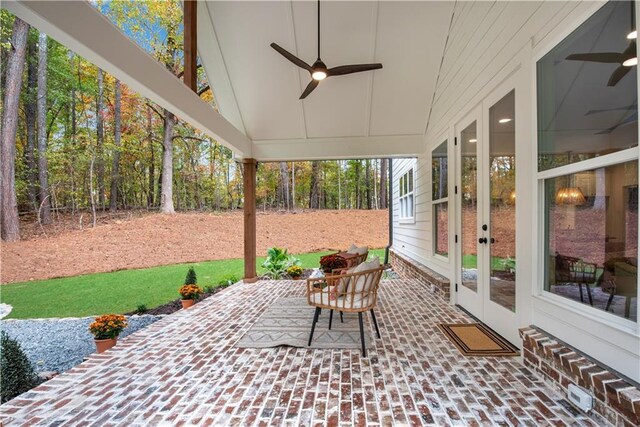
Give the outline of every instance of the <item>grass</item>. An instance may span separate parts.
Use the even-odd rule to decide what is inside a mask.
[[[166,303],[179,297],[177,290],[183,282],[189,267],[194,266],[200,287],[215,286],[228,280],[238,281],[243,275],[243,259],[230,259],[184,264],[180,264],[133,270],[127,270],[37,281],[33,281],[4,285],[0,286],[0,302],[9,304],[14,307],[8,318],[82,317],[110,313],[122,313],[134,311],[138,306],[143,305],[150,309]],[[317,252],[297,255],[305,268],[316,268],[320,257],[331,252]],[[370,250],[370,254],[384,257],[384,249]],[[258,260],[259,267],[265,259],[261,256]],[[257,274],[262,274],[261,267]]]
[[[476,255],[463,255],[463,268],[478,268],[478,263]],[[493,256],[492,258],[491,265],[492,270],[505,270],[505,258]]]

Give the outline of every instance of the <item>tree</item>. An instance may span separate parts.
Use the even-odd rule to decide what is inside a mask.
[[[162,178],[160,204],[161,212],[167,214],[174,214],[175,212],[173,200],[173,132],[175,124],[175,117],[172,113],[165,109],[164,114],[163,143],[162,172]]]
[[[121,88],[120,81],[116,79],[115,84],[115,94],[114,117],[114,151],[112,163],[110,197],[110,211],[115,212],[117,209],[118,191],[119,179],[119,164],[121,140]]]
[[[388,208],[387,193],[387,173],[388,159],[381,159],[380,174],[380,183],[379,202],[379,206],[382,210]]]
[[[105,204],[104,177],[103,148],[104,144],[104,118],[103,114],[104,82],[104,72],[98,67],[97,79],[98,85],[98,91],[96,101],[96,119],[97,147],[96,171],[97,179],[98,205],[103,209]]]
[[[14,22],[12,40],[6,69],[5,86],[3,105],[1,145],[0,149],[1,175],[0,201],[1,211],[1,237],[6,241],[15,241],[20,239],[17,200],[15,188],[16,133],[17,135],[18,115],[22,77],[24,69],[27,40],[29,25],[17,17]]]
[[[311,182],[310,186],[309,207],[311,209],[318,209],[320,204],[319,183],[319,179],[320,161],[312,161]]]
[[[48,52],[47,35],[41,32],[39,35],[38,47],[37,92],[37,120],[38,142],[38,166],[39,188],[39,201],[40,205],[39,216],[41,224],[47,224],[51,223],[51,214],[50,191],[48,183],[47,138],[47,128],[46,124],[47,112],[47,76]]]
[[[27,67],[26,94],[24,101],[25,119],[27,142],[25,149],[25,158],[27,173],[28,197],[33,208],[37,213],[38,207],[38,180],[36,160],[36,146],[37,142],[36,121],[37,78],[36,47],[36,43],[35,38],[28,37],[27,58]]]

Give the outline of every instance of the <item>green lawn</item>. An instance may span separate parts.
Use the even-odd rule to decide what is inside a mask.
[[[142,304],[149,308],[154,308],[179,297],[177,290],[183,282],[189,266],[194,266],[200,287],[213,286],[230,279],[235,280],[241,279],[243,272],[243,259],[230,259],[187,264],[181,264],[134,270],[128,270],[38,281],[24,282],[0,286],[0,302],[12,305],[13,309],[8,318],[80,317],[110,313],[123,313],[133,311]],[[305,268],[318,267],[319,257],[332,252],[317,252],[297,255]],[[384,249],[370,250],[370,254],[384,257]],[[258,266],[262,264],[265,258],[258,258]],[[257,274],[262,274],[260,267]]]

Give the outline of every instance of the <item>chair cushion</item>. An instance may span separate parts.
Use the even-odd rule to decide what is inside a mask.
[[[363,255],[368,252],[368,248],[367,246],[359,247],[354,244],[352,244],[350,248],[347,251],[347,253],[354,254]]]
[[[355,280],[355,284],[353,284],[354,280],[351,281],[353,286],[355,286],[355,294],[357,295],[369,290],[373,282],[374,275],[364,275],[359,277]],[[364,262],[355,267],[353,272],[356,273],[362,272],[375,269],[380,267],[380,262],[377,256],[369,261]]]

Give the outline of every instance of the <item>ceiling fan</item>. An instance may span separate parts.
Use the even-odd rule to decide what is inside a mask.
[[[634,3],[632,0],[631,5],[631,30],[627,37],[630,41],[628,46],[622,53],[616,52],[582,53],[572,54],[566,57],[567,60],[572,60],[620,64],[613,72],[610,77],[607,85],[611,87],[615,86],[630,70],[632,66],[636,66],[638,62],[636,52],[636,46],[637,32],[634,23],[635,18]]]
[[[318,24],[318,37],[317,41],[318,51],[318,56],[314,64],[310,66],[305,62],[284,49],[275,43],[271,43],[270,46],[294,64],[303,69],[307,70],[311,75],[312,80],[307,86],[301,95],[299,99],[304,99],[316,88],[321,81],[328,77],[350,74],[360,72],[373,70],[382,68],[382,64],[378,63],[368,64],[344,65],[331,68],[327,67],[320,57],[320,0],[317,3],[318,14],[317,18]]]

